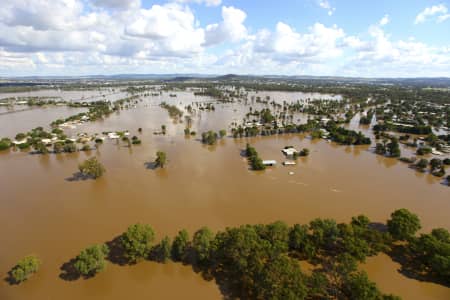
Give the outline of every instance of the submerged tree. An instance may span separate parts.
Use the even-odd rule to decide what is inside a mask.
[[[159,167],[164,168],[165,164],[166,164],[167,158],[166,153],[162,151],[157,151],[156,156],[155,163],[156,167]]]
[[[185,259],[187,250],[189,246],[189,235],[187,231],[183,229],[178,234],[174,239],[171,250],[171,256],[174,261],[182,261]]]
[[[158,245],[154,246],[151,252],[151,259],[157,261],[165,263],[170,259],[171,255],[171,250],[172,246],[170,238],[166,235],[160,242]]]
[[[41,262],[36,256],[32,255],[28,256],[27,256],[22,259],[14,266],[10,272],[11,279],[16,283],[20,283],[26,280],[33,274],[37,272],[41,264]]]
[[[75,269],[77,270],[80,275],[87,276],[91,276],[105,269],[106,265],[106,258],[109,252],[108,246],[104,244],[99,245],[94,245],[82,250],[80,254],[76,258],[74,265]]]
[[[92,178],[96,179],[100,177],[104,174],[105,170],[105,169],[102,164],[98,161],[96,157],[92,157],[92,158],[86,160],[82,163],[80,164],[78,168],[80,172],[81,173],[86,176],[92,177]]]
[[[209,145],[213,145],[217,142],[218,136],[218,135],[216,132],[212,131],[202,132],[202,143]]]
[[[154,232],[151,226],[144,224],[138,224],[140,223],[129,226],[127,230],[121,237],[121,243],[125,251],[125,257],[131,262],[135,262],[141,259],[146,259],[150,253],[152,248],[152,244],[154,239]]]
[[[394,211],[391,215],[391,219],[387,221],[387,224],[389,232],[395,239],[400,240],[407,240],[414,236],[415,233],[421,228],[420,221],[417,215],[412,213],[406,209],[401,209]]]

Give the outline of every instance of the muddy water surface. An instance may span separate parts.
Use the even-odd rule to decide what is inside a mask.
[[[35,253],[44,261],[38,274],[20,286],[9,286],[4,280],[0,284],[0,299],[121,299],[128,297],[135,299],[221,299],[221,294],[215,283],[205,281],[189,267],[173,264],[164,265],[148,262],[126,267],[109,264],[106,271],[88,280],[66,281],[59,277],[62,264],[73,258],[88,245],[110,241],[133,223],[142,222],[151,224],[157,233],[158,240],[165,235],[174,236],[182,227],[192,232],[204,225],[216,230],[248,223],[266,223],[281,219],[289,224],[308,222],[315,217],[325,217],[348,222],[352,216],[363,213],[374,221],[385,221],[394,209],[405,207],[419,214],[425,231],[435,227],[450,228],[450,190],[432,176],[416,173],[398,161],[374,155],[369,147],[355,147],[339,146],[322,140],[312,141],[304,135],[289,135],[236,140],[227,137],[213,147],[203,146],[197,137],[185,138],[183,134],[185,123],[173,122],[166,112],[157,106],[159,99],[147,99],[136,107],[113,115],[103,121],[82,125],[78,130],[92,133],[107,130],[128,130],[142,139],[143,145],[130,148],[119,142],[107,141],[97,150],[83,153],[40,156],[23,153],[0,153],[0,237],[2,248],[0,256],[0,272],[2,277],[24,255]],[[370,259],[364,267],[384,292],[394,293],[406,299],[450,299],[450,289],[430,283],[422,283],[405,277],[396,271],[400,268],[386,256],[381,255]],[[226,128],[233,118],[241,120],[248,108],[239,109],[239,104],[217,104],[214,112],[196,112],[192,128],[198,131]],[[107,172],[100,180],[72,181],[78,162],[95,155],[105,165]],[[253,144],[263,159],[276,159],[279,164],[262,172],[251,172],[240,153],[247,141]],[[287,145],[310,148],[311,156],[299,160],[298,166],[283,167],[280,163],[284,160],[280,150]],[[169,163],[165,169],[152,170],[147,163],[153,161],[157,150],[167,151]],[[164,123],[168,128],[166,136],[152,134]],[[183,99],[165,99],[178,104]],[[139,127],[143,128],[142,134],[136,133]],[[206,97],[195,97],[197,102]]]

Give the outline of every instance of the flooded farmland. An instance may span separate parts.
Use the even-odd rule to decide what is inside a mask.
[[[30,280],[19,286],[11,286],[2,280],[0,287],[0,299],[122,299],[126,297],[166,299],[219,299],[223,297],[214,281],[206,281],[190,267],[175,263],[163,264],[144,262],[134,266],[108,265],[107,270],[91,279],[70,281],[60,278],[60,267],[88,245],[110,241],[132,224],[139,222],[151,224],[160,240],[164,235],[174,236],[182,227],[192,232],[205,225],[215,230],[243,224],[267,223],[280,220],[289,224],[306,223],[317,217],[335,219],[340,222],[348,222],[353,215],[364,214],[374,221],[384,222],[395,209],[406,208],[418,214],[425,232],[437,227],[450,228],[450,191],[439,178],[411,170],[398,160],[374,155],[371,146],[342,146],[321,139],[313,140],[306,134],[293,134],[235,139],[226,137],[213,146],[202,145],[198,133],[209,130],[230,129],[231,122],[241,122],[251,105],[254,109],[264,107],[263,103],[253,103],[249,94],[249,102],[216,103],[212,98],[194,95],[190,92],[178,92],[176,98],[166,94],[144,97],[142,102],[113,114],[103,120],[85,123],[67,131],[69,135],[79,132],[93,133],[128,130],[142,140],[142,145],[130,147],[121,142],[107,140],[96,149],[85,152],[38,155],[12,150],[0,153],[0,233],[1,239],[0,270],[2,277],[22,256],[35,253],[44,261],[41,270]],[[399,265],[383,254],[369,259],[363,267],[384,292],[393,293],[407,299],[450,299],[450,289],[444,286],[408,278],[398,272]],[[38,126],[46,126],[55,119],[78,113],[79,109],[63,107],[48,107],[0,115],[0,136],[11,136]],[[186,125],[184,120],[173,121],[159,105],[163,100],[182,109],[192,103],[214,103],[215,111],[196,110],[192,115],[192,130],[197,131],[197,136],[185,137],[183,131]],[[79,162],[95,155],[105,165],[106,174],[98,180],[72,181]],[[250,171],[246,159],[240,154],[248,141],[256,148],[263,159],[275,159],[279,164],[262,172]],[[310,149],[310,156],[299,159],[297,166],[282,166],[283,157],[281,150],[287,145]],[[278,102],[321,97],[338,101],[339,97],[313,94],[269,92],[259,94]],[[155,170],[148,167],[158,150],[166,151],[169,162],[165,168]],[[368,128],[359,126],[359,122],[350,122],[350,128],[370,134]],[[167,135],[155,135],[162,125],[167,125]],[[296,114],[295,119],[304,124],[309,116]]]

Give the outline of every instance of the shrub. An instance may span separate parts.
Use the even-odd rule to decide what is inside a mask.
[[[105,170],[105,169],[101,163],[94,157],[91,158],[86,160],[82,163],[80,164],[78,168],[81,173],[86,176],[92,177],[92,178],[96,179],[100,177],[104,174]]]
[[[10,273],[11,277],[14,281],[18,283],[22,282],[26,280],[33,274],[37,272],[41,264],[41,261],[35,256],[31,255],[25,257],[18,262],[16,266],[12,269]]]
[[[152,243],[154,239],[154,232],[151,226],[144,224],[139,224],[139,223],[130,226],[127,230],[122,236],[120,240],[123,247],[125,251],[125,257],[131,262],[135,262],[141,259],[147,258],[152,248]]]
[[[99,272],[103,270],[106,266],[106,262],[105,258],[106,258],[109,252],[109,248],[104,244],[100,245],[95,245],[82,250],[80,254],[78,255],[74,264],[75,269],[83,276],[89,276]]]

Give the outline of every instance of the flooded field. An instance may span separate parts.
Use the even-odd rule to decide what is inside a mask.
[[[215,111],[195,111],[192,128],[198,135],[185,138],[183,131],[186,125],[184,119],[174,122],[158,104],[164,101],[182,108],[194,102],[215,102],[209,97],[194,97],[191,92],[181,92],[171,98],[166,94],[146,98],[135,107],[115,113],[103,120],[81,125],[72,132],[98,133],[105,131],[128,130],[142,140],[142,145],[129,148],[124,143],[108,140],[96,150],[66,154],[33,155],[17,151],[0,152],[0,231],[2,250],[0,257],[0,275],[4,278],[8,270],[22,257],[28,254],[36,254],[44,261],[41,270],[32,278],[19,286],[11,286],[2,280],[0,284],[0,299],[107,299],[140,298],[167,299],[219,299],[223,297],[214,282],[205,281],[189,267],[172,263],[166,265],[149,262],[124,267],[109,263],[106,271],[88,280],[66,281],[60,278],[60,267],[89,245],[110,241],[133,223],[142,222],[154,226],[158,240],[165,235],[174,236],[182,227],[192,232],[204,225],[216,230],[243,224],[266,223],[281,220],[289,224],[306,223],[317,217],[333,218],[340,222],[348,222],[353,215],[364,214],[374,221],[384,222],[395,209],[406,208],[418,214],[425,232],[440,226],[450,230],[450,189],[441,183],[442,179],[413,171],[397,160],[374,155],[370,146],[342,146],[322,140],[312,140],[306,135],[298,134],[236,139],[225,137],[215,146],[204,146],[199,140],[199,133],[208,130],[230,129],[231,122],[241,122],[249,108],[243,103],[214,103]],[[397,272],[400,266],[384,254],[369,259],[363,267],[384,292],[393,293],[407,299],[450,299],[450,289],[441,285],[413,280]],[[56,110],[37,109],[0,116],[0,136],[9,136],[40,125],[47,125],[56,118],[72,114],[72,109],[61,107]],[[98,180],[72,181],[78,163],[91,156],[96,156],[105,165],[106,174]],[[246,159],[240,154],[248,141],[256,148],[263,159],[277,159],[278,165],[261,172],[250,171]],[[280,150],[287,145],[310,149],[310,156],[299,159],[297,166],[282,167],[283,156]],[[306,99],[312,96],[287,93],[259,93],[278,102]],[[168,158],[167,168],[155,170],[147,167],[158,150],[166,151]],[[369,133],[368,127],[362,127],[355,121],[348,126]],[[153,135],[162,125],[167,125],[167,135]],[[294,117],[305,123],[308,116],[299,114]],[[252,103],[254,109],[264,104]]]
[[[45,89],[34,91],[11,93],[0,93],[0,99],[13,98],[19,99],[22,98],[34,97],[47,98],[51,99],[77,102],[88,101],[86,102],[104,100],[107,96],[107,100],[114,101],[124,97],[127,93],[121,90],[118,86],[117,88],[104,88],[92,90],[87,89],[85,90],[71,90],[67,91],[58,89]]]
[[[17,105],[11,108],[0,107],[0,137],[9,137],[13,138],[18,132],[26,132],[39,126],[49,129],[51,122],[59,118],[65,118],[88,110],[85,108],[76,108],[64,106],[59,106],[33,107],[29,107],[22,105]]]

